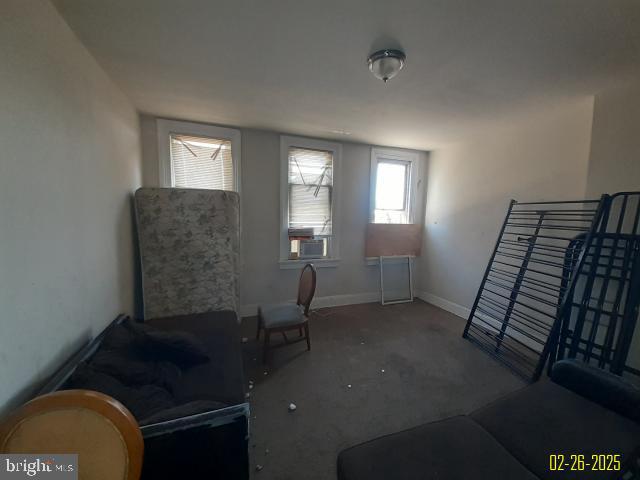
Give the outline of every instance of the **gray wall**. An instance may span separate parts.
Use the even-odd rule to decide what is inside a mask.
[[[640,190],[640,78],[633,83],[599,93],[595,97],[593,124],[587,186],[589,196],[598,196],[603,193],[613,193],[617,191],[631,190],[635,191]]]
[[[508,119],[502,124],[479,131],[455,144],[432,152],[429,161],[424,247],[419,277],[423,298],[465,316],[475,297],[481,278],[494,245],[510,199],[525,201],[565,199],[579,199],[585,195],[593,101],[586,99],[564,106],[539,110]]]
[[[280,134],[276,132],[248,129],[241,129],[242,139],[241,179],[242,183],[242,249],[241,294],[242,314],[247,315],[253,312],[257,304],[290,300],[295,297],[299,272],[295,270],[284,270],[279,268],[280,182],[279,178],[280,162]],[[340,252],[341,262],[338,267],[319,269],[316,307],[324,304],[349,303],[377,300],[379,290],[379,267],[365,264],[364,253],[365,234],[369,211],[370,158],[371,145],[344,142],[342,146],[342,187],[338,223],[340,234]],[[143,114],[141,121],[144,167],[144,186],[155,186],[159,185],[155,118]],[[399,283],[394,280],[395,274],[398,280],[403,273],[399,267],[391,267],[391,283]],[[424,206],[423,181],[416,200],[418,205]],[[421,151],[421,164],[426,163],[426,153]]]
[[[0,9],[0,92],[0,224],[0,305],[2,309],[0,340],[0,410],[13,406],[86,339],[100,330],[119,313],[132,311],[134,300],[134,259],[129,196],[140,182],[140,154],[138,118],[133,108],[80,43],[47,0],[4,0]]]
[[[594,113],[587,186],[588,195],[596,197],[604,193],[614,193],[620,191],[640,191],[640,77],[634,82],[602,92],[595,96]],[[630,366],[640,369],[640,321],[635,332],[628,362]]]

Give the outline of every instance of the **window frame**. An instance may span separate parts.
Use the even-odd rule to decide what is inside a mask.
[[[163,119],[157,119],[157,132],[158,148],[159,170],[159,182],[161,187],[171,188],[175,188],[175,180],[171,158],[170,137],[172,134],[181,135],[187,135],[197,137],[205,137],[230,141],[233,161],[233,170],[235,190],[234,191],[240,193],[241,189],[241,130],[200,123]]]
[[[297,268],[301,265],[311,262],[317,267],[336,267],[340,261],[339,254],[339,205],[341,194],[341,169],[342,147],[341,143],[303,137],[285,135],[281,135],[280,140],[280,230],[279,253],[279,264],[281,269],[292,268]],[[296,147],[304,149],[330,151],[333,156],[333,179],[331,208],[332,232],[328,242],[328,254],[326,258],[316,259],[289,259],[289,251],[290,247],[288,235],[289,203],[289,165],[288,156],[290,147]]]
[[[405,201],[406,205],[405,209],[397,211],[405,211],[407,219],[406,224],[412,224],[416,223],[416,194],[418,187],[419,178],[418,165],[418,153],[397,149],[377,147],[372,147],[371,152],[370,183],[370,196],[369,223],[375,223],[375,210],[377,178],[377,167],[379,162],[398,163],[407,164],[408,176],[406,182]]]

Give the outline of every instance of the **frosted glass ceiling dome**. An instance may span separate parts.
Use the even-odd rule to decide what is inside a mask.
[[[386,49],[375,52],[369,56],[368,61],[369,68],[375,77],[386,83],[390,79],[397,75],[397,74],[403,67],[406,60],[406,56],[403,51],[398,50]]]

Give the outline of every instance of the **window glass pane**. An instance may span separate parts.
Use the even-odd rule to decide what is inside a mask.
[[[181,188],[194,188],[228,190],[236,190],[233,172],[233,160],[230,141],[205,137],[197,137],[185,135],[171,134],[170,139],[170,147],[174,186]]]
[[[377,166],[375,210],[404,210],[406,206],[406,175],[407,169],[406,164],[394,162],[379,162]]]
[[[289,149],[289,184],[317,185],[325,185],[329,186],[333,184],[333,156],[331,152],[293,147]]]
[[[314,235],[331,235],[331,187],[307,185],[289,185],[289,228],[313,228]]]
[[[312,228],[314,235],[332,235],[332,220],[331,211],[333,176],[333,156],[331,152],[293,147],[289,149],[288,162],[289,206],[289,228]]]

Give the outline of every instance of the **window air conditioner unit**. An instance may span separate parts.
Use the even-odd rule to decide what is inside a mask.
[[[312,258],[322,258],[324,255],[324,240],[300,240],[300,252],[299,256],[301,259]]]

